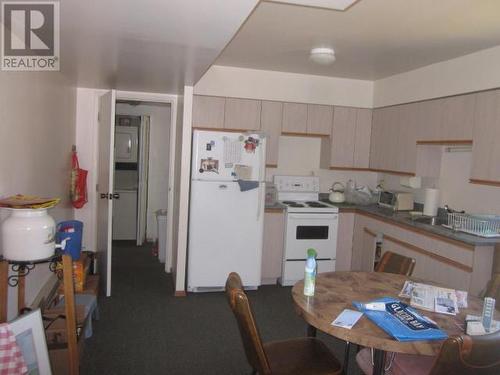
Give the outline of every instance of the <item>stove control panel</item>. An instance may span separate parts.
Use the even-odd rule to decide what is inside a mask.
[[[284,192],[307,193],[319,193],[320,189],[320,184],[319,177],[313,176],[274,176],[274,183],[276,187],[278,192]]]

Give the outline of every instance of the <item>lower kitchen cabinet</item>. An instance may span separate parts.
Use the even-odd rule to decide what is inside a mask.
[[[353,241],[353,235],[355,218],[355,214],[351,212],[342,213],[342,211],[339,215],[339,222],[337,238],[336,263],[336,271],[349,271],[351,268],[352,253]]]
[[[494,251],[494,246],[474,246],[418,231],[361,214],[357,214],[355,218],[352,259],[351,266],[353,270],[373,271],[373,265],[377,240],[380,239],[382,243],[382,254],[386,251],[390,251],[416,259],[416,263],[413,276],[449,287],[468,291],[477,296],[485,287],[491,277]]]
[[[261,273],[262,284],[276,284],[277,280],[281,275],[281,271],[283,259],[285,220],[284,210],[276,209],[266,209],[264,219],[263,245],[262,260],[262,275]]]

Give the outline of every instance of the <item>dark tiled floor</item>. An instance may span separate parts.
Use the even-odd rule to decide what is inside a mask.
[[[152,256],[150,247],[135,247],[132,242],[121,241],[114,244],[113,253],[113,272],[112,297],[100,299],[100,320],[94,323],[94,336],[87,340],[82,366],[82,374],[179,374],[199,375],[250,374],[236,323],[223,293],[190,294],[184,298],[173,297],[171,276],[163,272],[163,266]],[[305,323],[295,314],[289,288],[274,286],[264,286],[248,293],[264,341],[289,338],[304,335]],[[343,357],[343,343],[325,335],[320,335],[339,358]],[[359,374],[351,357],[351,374]]]

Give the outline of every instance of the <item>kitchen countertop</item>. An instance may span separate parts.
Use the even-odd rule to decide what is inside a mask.
[[[347,212],[351,211],[368,214],[375,217],[379,217],[395,223],[415,228],[440,236],[475,246],[493,246],[500,243],[500,238],[485,238],[461,232],[457,232],[439,225],[432,225],[419,222],[412,220],[408,212],[403,211],[397,212],[387,208],[380,207],[376,204],[370,205],[359,205],[348,203],[342,203],[333,205],[339,207],[340,212]]]
[[[274,203],[276,204],[271,205],[267,204],[265,205],[265,209],[274,210],[285,210],[286,206],[278,202]]]
[[[340,213],[345,212],[363,213],[405,226],[418,229],[432,234],[458,241],[474,246],[493,246],[500,243],[500,238],[485,238],[461,232],[457,232],[439,225],[430,225],[412,220],[408,212],[401,211],[397,212],[387,208],[380,207],[376,204],[368,205],[360,205],[349,203],[332,203],[326,198],[321,197],[320,200],[339,207]],[[278,210],[285,210],[287,207],[277,202],[275,205],[266,205],[265,208],[275,211]]]

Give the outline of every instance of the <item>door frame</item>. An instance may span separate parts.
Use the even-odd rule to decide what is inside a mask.
[[[138,170],[139,174],[138,179],[137,202],[136,240],[136,246],[142,246],[146,239],[147,221],[147,214],[149,174],[149,163],[150,141],[150,115],[141,115],[141,123],[139,131],[139,147]]]
[[[116,100],[131,100],[153,102],[166,104],[170,104],[170,109],[171,115],[170,121],[169,168],[168,194],[167,205],[167,237],[166,256],[165,271],[169,273],[172,269],[173,237],[173,216],[174,194],[175,178],[176,134],[177,110],[177,105],[178,99],[178,95],[129,91],[120,91],[116,90]]]

